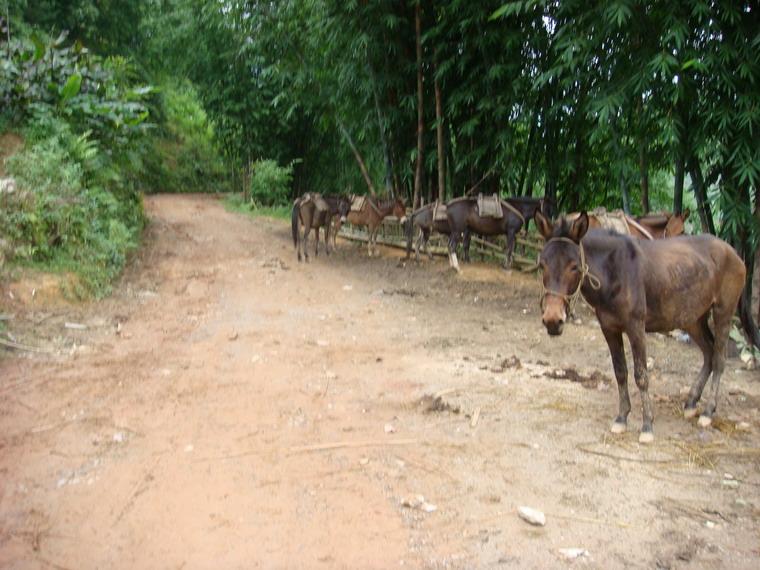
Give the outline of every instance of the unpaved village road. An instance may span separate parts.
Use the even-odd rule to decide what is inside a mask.
[[[647,448],[636,443],[641,411],[634,384],[630,432],[616,437],[607,432],[618,403],[608,353],[598,326],[585,308],[561,338],[548,338],[539,321],[536,278],[477,263],[452,276],[443,260],[398,265],[399,253],[385,249],[381,258],[367,259],[365,250],[339,240],[337,254],[298,265],[286,223],[228,213],[217,199],[207,196],[153,196],[145,199],[150,222],[143,247],[108,300],[81,305],[45,303],[38,293],[32,301],[26,282],[3,286],[0,312],[17,314],[10,327],[21,341],[50,348],[50,354],[0,353],[0,567],[25,569],[472,568],[760,568],[760,381],[732,357],[724,377],[717,429],[702,430],[680,416],[680,393],[700,368],[698,349],[669,337],[649,336],[657,441]],[[546,527],[532,527],[516,516],[522,504],[545,512]],[[568,547],[587,551],[571,561],[560,550]]]

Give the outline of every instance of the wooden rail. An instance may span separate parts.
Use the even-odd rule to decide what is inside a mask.
[[[534,271],[537,267],[537,256],[543,246],[543,241],[530,233],[526,238],[518,236],[516,242],[515,252],[513,256],[514,264],[522,271]],[[482,258],[500,263],[504,262],[505,237],[501,236],[494,238],[482,238],[474,234],[471,238],[470,252],[472,257],[478,256]],[[406,250],[406,237],[404,233],[404,229],[395,217],[389,217],[384,220],[378,233],[377,243],[387,246]],[[368,242],[368,232],[350,224],[343,224],[339,236],[352,241],[363,242]],[[428,243],[429,250],[436,256],[448,256],[448,238],[439,234],[433,234]],[[416,230],[411,247],[413,247],[418,235]]]

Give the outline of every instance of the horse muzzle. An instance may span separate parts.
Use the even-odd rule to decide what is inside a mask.
[[[406,221],[407,220],[407,216],[402,216],[404,217],[400,218],[399,223],[403,225]]]
[[[340,217],[340,221],[343,225],[343,223],[346,223],[347,219],[347,217],[346,216],[342,216]]]
[[[545,299],[545,304],[542,316],[542,321],[547,330],[548,334],[552,336],[558,336],[562,334],[563,328],[567,315],[564,301],[556,297],[550,297]]]

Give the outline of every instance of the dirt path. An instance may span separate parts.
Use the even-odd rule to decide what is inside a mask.
[[[587,313],[559,339],[550,339],[539,324],[535,278],[476,265],[453,277],[441,261],[399,267],[393,251],[373,260],[346,242],[333,257],[298,266],[284,222],[248,219],[225,211],[212,197],[158,196],[146,200],[151,222],[144,247],[110,300],[81,307],[29,310],[10,303],[25,341],[43,342],[57,350],[55,355],[1,356],[0,375],[0,568],[537,568],[575,566],[587,568],[756,568],[760,566],[760,383],[733,358],[724,379],[718,429],[703,430],[679,417],[680,392],[699,368],[698,351],[671,338],[650,336],[657,443],[644,449],[636,443],[636,429],[615,438],[606,431],[617,405],[608,354],[599,329]],[[531,527],[516,516],[520,504],[546,512],[546,527]],[[578,547],[589,551],[573,562],[565,560],[558,549]],[[635,395],[632,428],[641,422]],[[64,327],[71,321],[88,325],[86,331]]]

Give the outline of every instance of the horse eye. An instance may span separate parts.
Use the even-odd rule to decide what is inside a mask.
[[[578,271],[578,264],[575,262],[571,262],[569,265],[569,270],[572,271]]]

